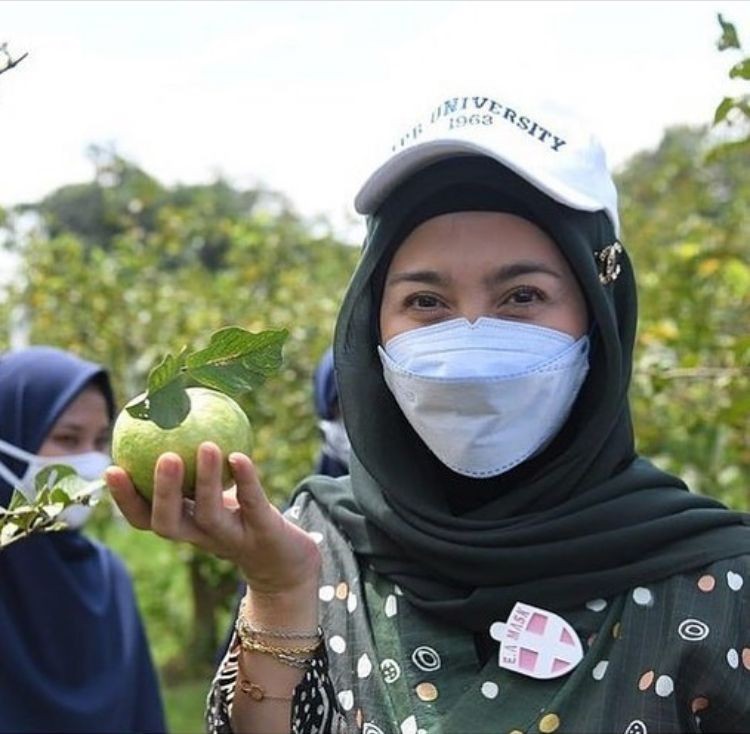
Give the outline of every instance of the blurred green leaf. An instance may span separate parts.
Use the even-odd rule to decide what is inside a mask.
[[[67,527],[59,515],[72,504],[95,505],[105,485],[101,480],[89,481],[81,478],[71,466],[60,464],[46,466],[35,477],[37,492],[33,500],[29,500],[17,489],[13,494],[7,508],[0,507],[0,550],[35,533],[61,530]]]
[[[713,124],[716,125],[726,119],[730,111],[735,108],[736,101],[735,98],[729,97],[725,97],[719,104],[715,110]]]
[[[732,23],[725,20],[721,14],[717,14],[718,21],[721,27],[722,33],[717,43],[718,50],[721,51],[728,49],[740,49],[740,44],[737,32],[735,27]]]
[[[37,495],[38,494],[55,486],[63,479],[71,477],[77,477],[77,474],[73,468],[64,464],[52,464],[44,467],[35,475],[34,482]]]
[[[738,78],[745,79],[750,79],[750,58],[747,58],[737,63],[730,69],[729,74],[730,78],[734,79]]]
[[[705,162],[710,165],[715,164],[721,160],[743,155],[750,151],[750,138],[744,138],[739,140],[727,142],[717,146],[712,147],[705,155]]]

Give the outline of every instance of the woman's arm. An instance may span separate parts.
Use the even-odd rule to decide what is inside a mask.
[[[215,555],[233,561],[242,572],[248,584],[247,621],[253,627],[269,631],[270,635],[259,635],[263,650],[241,651],[240,666],[231,719],[233,730],[239,734],[289,733],[292,692],[304,676],[306,670],[288,663],[311,654],[304,652],[295,655],[295,649],[310,648],[310,640],[291,637],[282,646],[274,635],[286,635],[293,631],[317,630],[317,592],[321,561],[317,545],[306,532],[287,520],[266,498],[250,458],[242,454],[233,454],[228,458],[236,484],[236,497],[222,491],[222,455],[216,444],[203,443],[198,452],[194,501],[183,498],[181,490],[184,469],[180,457],[171,453],[163,454],[157,464],[153,500],[151,505],[136,492],[127,474],[117,467],[109,468],[106,479],[116,502],[130,523],[139,529],[151,529],[160,536],[177,541],[187,541]],[[274,653],[279,647],[287,651],[282,654]]]
[[[263,732],[269,734],[286,734],[290,731],[291,711],[294,691],[301,682],[309,666],[300,667],[281,661],[271,653],[246,650],[241,644],[238,661],[238,677],[231,717],[232,730],[238,734],[246,732]],[[317,593],[318,584],[316,579],[305,587],[271,595],[254,593],[250,588],[240,613],[253,629],[267,631],[271,634],[260,633],[252,637],[272,649],[283,649],[294,658],[294,650],[302,650],[299,658],[313,660],[316,651],[310,651],[311,641],[319,647],[322,642],[318,636]]]

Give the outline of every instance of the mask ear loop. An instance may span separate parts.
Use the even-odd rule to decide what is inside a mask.
[[[0,477],[8,483],[12,489],[20,489],[20,485],[21,483],[18,477],[17,477],[0,461]]]
[[[36,456],[1,439],[0,440],[0,453],[4,453],[26,463],[27,467],[26,472]],[[0,477],[8,483],[13,490],[18,489],[28,500],[33,500],[33,493],[30,494],[29,491],[22,486],[22,480],[7,468],[0,458]]]

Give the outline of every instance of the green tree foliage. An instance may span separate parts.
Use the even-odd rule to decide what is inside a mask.
[[[736,96],[724,97],[718,105],[714,114],[714,125],[722,125],[728,139],[722,145],[716,146],[712,152],[712,156],[723,155],[729,155],[736,150],[742,151],[750,149],[750,94],[745,92]],[[728,74],[730,79],[750,81],[750,56],[744,55],[736,27],[719,13],[718,20],[721,30],[721,34],[717,42],[718,51],[726,51],[740,57],[730,68]]]
[[[32,343],[54,344],[109,366],[120,404],[145,389],[148,370],[168,351],[176,354],[184,344],[195,350],[207,345],[209,334],[227,325],[237,325],[254,332],[284,328],[289,330],[282,370],[263,385],[246,405],[255,431],[255,458],[271,499],[281,506],[299,480],[311,471],[319,444],[311,392],[311,375],[317,360],[330,342],[339,301],[359,251],[336,240],[325,227],[300,219],[283,197],[264,191],[239,191],[222,179],[208,185],[166,187],[130,162],[97,149],[95,180],[55,191],[37,204],[20,207],[9,220],[6,246],[22,258],[22,277],[7,289],[0,311],[6,325],[22,310]],[[222,632],[218,620],[224,619],[239,582],[232,567],[186,547],[159,552],[163,565],[135,578],[143,605],[148,609],[153,639],[158,639],[166,652],[188,651],[188,658],[172,660],[174,666],[211,665]],[[177,568],[185,578],[183,607],[174,610],[168,601]],[[98,524],[100,535],[116,544],[121,531],[105,516]],[[10,227],[22,213],[36,225],[22,237]],[[189,644],[174,644],[175,630],[189,630]],[[124,555],[138,555],[123,542]]]
[[[641,316],[633,394],[636,425],[641,450],[688,480],[694,489],[710,494],[741,510],[750,508],[750,271],[747,246],[750,239],[750,95],[745,93],[720,100],[711,129],[675,128],[666,132],[658,149],[633,156],[618,178],[625,237],[639,275]],[[739,81],[750,79],[750,58],[744,56],[736,27],[719,15],[720,34],[717,49],[736,55],[728,76]]]
[[[690,481],[693,488],[718,497],[738,508],[750,508],[750,423],[750,267],[747,256],[750,237],[750,150],[735,149],[732,155],[706,160],[712,139],[705,129],[675,128],[667,131],[658,149],[633,156],[618,177],[625,243],[635,264],[638,279],[641,313],[633,394],[636,429],[640,450]]]

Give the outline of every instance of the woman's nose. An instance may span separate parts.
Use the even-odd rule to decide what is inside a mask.
[[[80,451],[77,453],[87,453],[94,452],[98,451],[98,445],[96,439],[91,439],[82,441],[80,445]]]
[[[491,318],[495,315],[493,309],[489,306],[482,304],[467,304],[461,306],[459,310],[459,315],[462,317],[467,319],[472,324],[482,317],[487,317]]]

